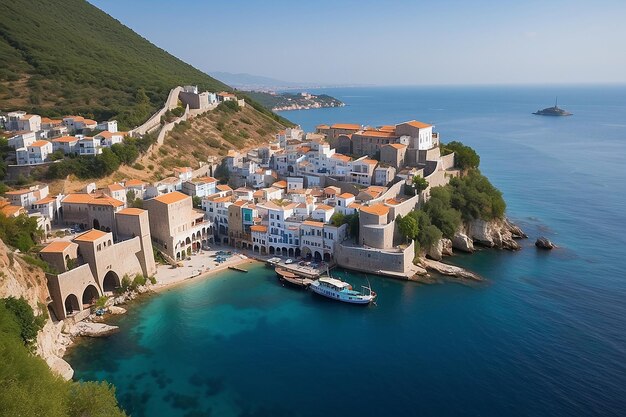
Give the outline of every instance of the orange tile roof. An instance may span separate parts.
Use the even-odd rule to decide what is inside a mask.
[[[8,191],[4,194],[9,195],[20,195],[28,193],[33,191],[29,189],[20,189],[18,190]]]
[[[324,188],[324,192],[327,194],[332,195],[337,194],[339,191],[340,193],[340,188],[335,186],[329,186]]]
[[[260,198],[264,196],[264,191],[262,190],[258,190],[253,193],[253,197],[258,198]]]
[[[330,129],[330,126],[328,125],[323,124],[321,125],[316,126],[317,129]]]
[[[93,120],[89,119],[84,119],[83,122],[88,125],[97,124],[97,122]]]
[[[71,241],[56,241],[51,243],[45,247],[39,252],[41,253],[58,253],[62,252],[73,244]]]
[[[361,207],[362,207],[362,205],[358,203],[354,202],[350,204],[349,203],[348,208],[353,208],[357,209]]]
[[[319,204],[321,205],[317,205],[315,209],[317,210],[321,210],[328,211],[333,210],[333,207],[323,204]]]
[[[338,153],[336,153],[332,155],[331,158],[335,159],[339,159],[346,162],[351,160],[351,157]]]
[[[215,188],[221,191],[232,191],[232,188],[229,186],[225,184],[218,184]]]
[[[117,183],[113,183],[107,186],[107,188],[111,191],[121,191],[125,190],[125,188],[119,184]]]
[[[407,147],[407,145],[399,143],[395,143],[393,144],[389,144],[385,146],[389,146],[399,150]]]
[[[50,142],[43,140],[39,140],[34,142],[29,146],[31,147],[35,147],[39,148],[47,145],[51,143]]]
[[[395,126],[387,125],[383,125],[378,128],[379,131],[388,132],[395,132]]]
[[[35,202],[34,204],[47,204],[56,201],[56,198],[54,197],[48,196],[46,197],[41,199]]]
[[[135,216],[140,215],[145,212],[147,211],[142,209],[136,208],[125,208],[118,212],[117,214],[126,215],[131,215]]]
[[[267,231],[267,227],[263,225],[254,225],[250,227],[250,228],[252,232],[265,232]]]
[[[123,202],[112,197],[105,195],[101,195],[95,196],[91,194],[81,193],[76,193],[72,194],[68,194],[62,201],[62,203],[77,204],[105,205],[116,207],[124,206]]]
[[[58,138],[52,139],[52,142],[59,143],[69,143],[78,141],[79,139],[73,136],[63,136]]]
[[[92,242],[107,235],[108,233],[95,229],[91,229],[91,230],[84,233],[80,235],[73,239],[74,241],[91,242]]]
[[[354,136],[377,137],[383,137],[387,138],[394,137],[396,136],[394,132],[381,131],[371,130],[367,130],[359,132],[358,132],[352,135]]]
[[[394,198],[390,198],[385,200],[385,203],[391,205],[398,205],[402,202],[400,201],[399,201]]]
[[[338,123],[332,125],[331,128],[336,129],[356,130],[360,130],[361,129],[361,125],[355,124],[350,124]]]
[[[353,162],[356,163],[364,163],[369,165],[373,165],[378,164],[378,161],[371,159],[364,159],[362,160]]]
[[[379,216],[386,215],[389,213],[389,207],[379,203],[380,204],[375,204],[371,206],[363,206],[359,209],[363,212]]]
[[[353,198],[356,196],[354,195],[346,192],[339,195],[338,197],[345,199]]]
[[[124,184],[126,187],[141,186],[145,185],[146,184],[142,181],[137,179],[132,179],[131,180],[127,180]]]
[[[192,172],[192,168],[190,167],[178,167],[173,169],[174,172],[179,172],[183,173],[184,172]]]
[[[281,181],[273,182],[272,187],[281,188],[286,188],[287,186],[287,182],[283,180]]]
[[[324,223],[323,222],[308,220],[306,220],[301,224],[316,227],[323,227],[324,225]]]
[[[182,201],[186,199],[190,199],[192,198],[187,195],[177,191],[176,191],[169,193],[158,196],[153,199],[155,200],[165,204],[170,204]]]
[[[432,127],[432,125],[414,120],[407,122],[404,123],[413,127],[420,128],[425,128]]]
[[[1,208],[0,207],[0,212],[6,216],[9,217],[15,216],[21,213],[26,213],[26,211],[23,207],[19,206],[10,205],[6,205]]]

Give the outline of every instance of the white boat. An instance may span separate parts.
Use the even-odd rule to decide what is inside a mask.
[[[281,259],[278,257],[272,257],[266,261],[266,266],[270,267],[274,267],[280,263]]]
[[[368,304],[374,301],[377,295],[371,288],[363,286],[367,293],[363,293],[353,290],[351,284],[329,276],[324,276],[314,281],[309,285],[309,289],[318,294],[334,300],[355,304]]]

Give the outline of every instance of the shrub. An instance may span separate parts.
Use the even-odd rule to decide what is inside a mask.
[[[134,169],[139,170],[144,170],[145,168],[142,164],[138,163],[135,163],[133,166]]]
[[[43,320],[37,319],[31,307],[24,298],[18,298],[10,297],[3,300],[3,303],[6,310],[12,313],[15,321],[19,327],[19,334],[24,344],[30,348],[32,348],[38,332],[39,332],[45,323],[45,319]]]
[[[478,168],[480,162],[480,158],[473,148],[462,144],[462,143],[457,141],[453,141],[441,146],[443,155],[453,152],[455,153],[455,165],[464,170]]]

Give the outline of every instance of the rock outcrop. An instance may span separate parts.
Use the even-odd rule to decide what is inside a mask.
[[[36,344],[36,351],[38,355],[44,359],[52,370],[66,380],[72,379],[74,372],[70,365],[62,358],[67,348],[71,345],[72,341],[71,337],[63,332],[64,322],[55,322],[48,320],[43,329],[38,333]]]
[[[95,337],[105,337],[117,332],[120,329],[116,326],[113,326],[102,323],[88,322],[83,321],[75,324],[69,331],[72,336]]]
[[[541,249],[551,250],[555,247],[554,243],[548,239],[544,237],[540,237],[535,241],[535,246]]]
[[[429,259],[421,259],[421,263],[427,270],[434,271],[440,274],[447,276],[473,281],[483,281],[483,278],[476,274],[463,268],[447,264],[437,261]]]
[[[453,248],[464,252],[473,253],[475,249],[474,250],[474,245],[472,239],[463,231],[462,227],[461,230],[457,231],[453,237],[451,241]]]
[[[445,238],[441,238],[437,243],[433,245],[427,250],[426,255],[431,259],[439,261],[445,256],[450,256],[453,254],[452,249],[452,240]]]

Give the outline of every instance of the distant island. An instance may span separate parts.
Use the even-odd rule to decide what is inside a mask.
[[[304,92],[296,93],[282,93],[272,92],[246,91],[245,94],[266,107],[275,111],[298,110],[318,108],[337,107],[342,107],[346,104],[331,96],[324,94],[316,95]]]
[[[552,116],[570,116],[573,114],[564,110],[558,107],[558,101],[559,100],[555,101],[555,105],[553,107],[545,108],[541,110],[539,110],[531,114],[537,115]]]

